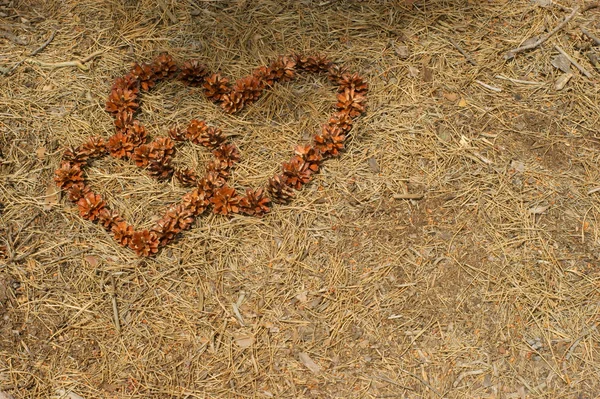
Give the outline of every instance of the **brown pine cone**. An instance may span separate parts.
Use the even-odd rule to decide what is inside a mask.
[[[209,204],[209,201],[206,194],[202,189],[196,188],[183,196],[182,203],[187,209],[191,211],[194,216],[198,216],[202,214],[206,209]]]
[[[184,62],[181,68],[179,78],[184,84],[190,86],[195,87],[202,86],[206,77],[207,77],[209,73],[207,67],[198,60],[189,60]]]
[[[212,126],[207,128],[205,132],[201,135],[200,140],[200,144],[208,148],[215,148],[219,146],[225,142],[226,138],[221,129]]]
[[[130,137],[120,132],[118,132],[109,138],[107,145],[107,149],[114,158],[120,159],[130,157],[133,153],[135,146]]]
[[[207,197],[212,196],[215,190],[221,187],[225,184],[225,179],[217,172],[209,170],[206,174],[204,178],[198,180],[198,189],[205,193]]]
[[[152,69],[157,79],[164,79],[169,78],[176,74],[178,69],[177,65],[174,60],[172,56],[165,52],[159,55],[152,63]]]
[[[200,120],[192,119],[185,132],[185,137],[191,142],[195,144],[201,144],[203,139],[201,138],[206,135],[208,128],[205,122]]]
[[[219,148],[213,151],[213,155],[220,161],[224,169],[232,167],[235,163],[239,161],[240,157],[240,152],[234,144],[222,144]]]
[[[359,93],[364,95],[368,90],[368,85],[366,81],[362,77],[356,73],[352,74],[348,73],[344,73],[338,82],[339,84],[338,92],[343,92],[347,89],[354,89],[355,93]]]
[[[319,170],[323,157],[320,152],[320,151],[313,147],[309,145],[305,146],[298,146],[295,150],[295,154],[301,157],[302,160],[308,165],[308,169],[311,173],[315,173]]]
[[[248,104],[257,100],[261,96],[264,86],[263,80],[251,75],[240,79],[237,81],[233,89],[234,93],[236,91],[242,94],[244,104]]]
[[[271,62],[270,67],[271,72],[270,79],[274,81],[280,81],[282,82],[289,81],[295,78],[295,74],[296,62],[293,57],[283,56],[279,56],[277,60]]]
[[[111,230],[113,234],[115,240],[121,245],[127,247],[132,239],[134,232],[133,226],[129,225],[124,221],[120,221],[112,226]]]
[[[194,170],[188,169],[184,169],[182,170],[176,170],[174,174],[177,179],[184,187],[189,187],[193,186],[197,184],[198,177]]]
[[[127,90],[131,91],[138,95],[139,90],[138,85],[138,81],[132,74],[128,73],[128,74],[122,77],[116,78],[112,85],[111,90],[118,89]]]
[[[309,168],[309,165],[299,156],[295,154],[290,161],[282,164],[283,174],[286,179],[286,183],[297,190],[301,190],[302,186],[310,181],[312,172]]]
[[[340,112],[336,112],[328,119],[328,124],[336,126],[342,130],[346,134],[351,130],[353,125],[353,121],[351,117],[346,113]]]
[[[336,126],[328,125],[324,125],[322,131],[321,135],[316,135],[314,138],[314,146],[321,154],[325,158],[337,156],[340,151],[344,149],[344,142],[346,137],[342,130]]]
[[[222,101],[224,95],[230,92],[231,90],[228,79],[223,77],[219,73],[213,74],[206,78],[203,85],[204,89],[204,92],[208,99],[215,102]]]
[[[262,216],[270,211],[270,199],[264,194],[264,190],[261,188],[255,190],[247,188],[246,191],[246,195],[240,199],[239,204],[241,213],[252,216]]]
[[[76,203],[77,202],[88,193],[90,192],[90,188],[82,182],[78,182],[80,183],[73,184],[68,190],[68,196],[69,200]]]
[[[111,113],[116,114],[120,112],[128,112],[133,113],[138,109],[139,105],[136,101],[137,95],[133,90],[122,89],[117,87],[112,90],[109,95],[108,100],[105,108],[107,112]]]
[[[123,133],[127,136],[132,143],[133,143],[134,147],[138,147],[141,145],[146,143],[148,135],[148,133],[144,126],[142,125],[136,120],[130,125],[125,129]]]
[[[215,190],[215,191],[209,201],[213,204],[213,212],[217,214],[227,215],[233,213],[239,213],[239,204],[240,198],[237,194],[234,188],[225,185]]]
[[[55,175],[54,180],[59,187],[64,190],[71,188],[75,184],[84,182],[83,173],[79,164],[74,164],[64,160],[61,164],[60,168],[55,171]]]
[[[143,230],[134,232],[129,243],[129,248],[135,251],[138,256],[150,256],[158,252],[159,240],[157,234],[153,231]]]
[[[89,158],[88,154],[79,150],[79,148],[71,148],[66,148],[63,154],[63,160],[69,162],[73,164],[77,164],[82,165],[87,162]]]
[[[135,163],[137,167],[143,168],[147,167],[149,163],[150,145],[144,144],[136,148],[135,149],[131,157],[131,158]]]
[[[169,137],[173,140],[176,141],[180,141],[178,142],[184,141],[187,139],[186,135],[186,131],[183,131],[176,126],[170,128],[168,132]]]
[[[156,82],[156,77],[153,69],[151,65],[147,64],[140,64],[135,63],[130,73],[132,77],[138,81],[139,85],[142,90],[147,91],[151,88],[155,86]]]
[[[328,76],[329,80],[335,83],[339,84],[341,79],[343,75],[347,73],[347,72],[346,68],[337,64],[333,64],[329,67],[328,72]]]
[[[325,56],[319,55],[311,56],[299,55],[295,55],[296,64],[296,68],[300,69],[315,73],[323,72],[328,71],[332,63]]]
[[[164,217],[157,221],[155,225],[151,230],[156,234],[159,241],[159,246],[161,247],[166,245],[173,240],[180,230],[173,230],[173,219]]]
[[[352,118],[357,117],[365,111],[366,107],[366,97],[362,94],[355,91],[355,89],[350,89],[346,88],[343,92],[340,92],[337,96],[337,100],[336,106],[342,113],[346,113]]]
[[[270,195],[273,202],[285,204],[289,202],[294,197],[294,193],[293,188],[288,185],[286,177],[283,175],[277,175],[269,179],[269,183],[267,189]]]
[[[257,68],[252,72],[252,76],[253,76],[260,81],[262,85],[272,86],[273,85],[275,81],[273,72],[271,68],[267,66],[261,66]]]
[[[106,144],[105,140],[99,137],[93,137],[79,147],[79,152],[87,155],[88,157],[93,158],[100,157],[106,154],[107,150],[106,148]]]
[[[80,212],[80,216],[87,220],[94,221],[98,218],[99,212],[105,207],[105,203],[100,196],[92,192],[88,192],[88,193],[78,200],[77,204]]]
[[[119,223],[124,222],[123,218],[116,212],[109,209],[105,207],[98,214],[98,221],[107,231],[112,231],[113,226],[115,226]]]
[[[115,127],[118,132],[122,132],[129,126],[133,123],[133,113],[129,111],[122,111],[114,115],[115,118],[114,123]]]
[[[222,102],[221,106],[225,112],[232,114],[237,112],[241,110],[245,105],[244,96],[242,92],[233,90],[226,94],[222,95]]]
[[[194,221],[194,216],[191,210],[187,208],[184,204],[179,204],[173,206],[168,209],[166,213],[164,219],[171,219],[171,227],[172,231],[179,232],[188,228],[189,228]]]

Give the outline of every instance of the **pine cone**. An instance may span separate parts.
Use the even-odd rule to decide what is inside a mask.
[[[138,94],[139,91],[137,79],[130,73],[122,77],[116,78],[112,85],[111,90],[118,89],[129,90],[135,93],[133,94]]]
[[[116,212],[109,209],[105,207],[98,213],[98,221],[106,230],[111,231],[113,227],[119,223],[124,222],[123,218]]]
[[[154,177],[158,180],[165,180],[171,177],[174,171],[174,170],[169,163],[166,164],[162,162],[150,160],[148,164],[147,169],[149,171],[150,175]]]
[[[134,229],[133,226],[129,225],[124,221],[120,221],[112,226],[111,230],[116,241],[121,245],[126,247],[130,243],[134,233]]]
[[[337,95],[338,102],[337,102],[336,106],[342,113],[346,113],[352,118],[357,117],[365,111],[366,105],[365,107],[366,100],[365,96],[357,92],[353,89],[343,89],[345,90]]]
[[[184,195],[182,199],[182,203],[187,209],[191,211],[194,216],[198,216],[202,214],[206,209],[209,204],[209,201],[206,194],[203,190],[197,188]]]
[[[277,175],[269,179],[269,183],[267,189],[270,195],[272,200],[275,202],[284,204],[289,202],[294,197],[294,193],[293,188],[288,185],[286,177],[283,175]]]
[[[208,162],[206,169],[208,173],[214,173],[218,176],[225,180],[230,176],[229,167],[228,169],[227,164],[215,159]]]
[[[88,193],[90,192],[90,188],[82,182],[78,182],[80,183],[73,184],[68,190],[68,196],[69,200],[76,203],[77,202]]]
[[[106,146],[106,142],[101,138],[97,137],[93,137],[79,147],[79,152],[86,155],[90,158],[100,157],[106,154],[107,151]]]
[[[133,113],[129,111],[122,111],[114,115],[115,119],[114,121],[115,127],[118,132],[122,132],[129,126],[133,123]]]
[[[55,171],[55,175],[54,180],[61,189],[66,190],[70,188],[75,184],[84,182],[83,173],[79,164],[74,164],[64,160],[61,164],[60,168]]]
[[[325,56],[319,55],[311,56],[299,55],[295,55],[296,65],[297,68],[316,73],[328,71],[332,63]]]
[[[116,114],[120,112],[129,112],[133,114],[140,105],[136,102],[137,96],[133,90],[122,89],[117,87],[112,90],[109,95],[108,100],[106,103],[106,111],[110,113]]]
[[[135,251],[138,256],[150,256],[158,252],[159,240],[157,234],[153,231],[143,230],[134,232],[129,243],[129,248]]]
[[[190,227],[194,220],[194,216],[191,210],[187,208],[184,204],[179,204],[169,208],[166,213],[164,219],[171,219],[171,230],[177,233]]]
[[[323,157],[319,150],[309,145],[305,146],[298,146],[295,150],[295,154],[299,156],[307,165],[308,169],[311,173],[315,173],[319,171],[320,165],[323,159]]]
[[[176,141],[184,141],[187,139],[186,135],[186,131],[183,131],[176,126],[170,128],[168,132],[169,137],[173,140]]]
[[[254,190],[248,188],[246,191],[246,195],[240,199],[239,204],[241,213],[252,216],[262,216],[270,211],[270,199],[264,194],[264,190],[261,188]]]
[[[335,83],[339,84],[341,79],[343,75],[347,73],[347,72],[346,68],[337,64],[333,64],[329,67],[328,72],[328,76],[329,80]]]
[[[295,74],[296,62],[294,58],[285,56],[279,56],[277,60],[273,61],[270,65],[271,72],[270,79],[273,81],[280,81],[282,82],[291,80],[295,78]]]
[[[143,144],[147,142],[148,133],[144,126],[142,125],[136,120],[130,125],[125,129],[124,134],[126,135],[136,148]]]
[[[302,186],[310,181],[311,177],[311,171],[308,164],[299,156],[295,155],[290,161],[282,164],[283,174],[286,179],[286,184],[296,189],[296,190],[300,190]]]
[[[219,148],[213,151],[213,155],[220,161],[224,169],[232,167],[240,158],[240,153],[236,146],[232,144],[222,144]]]
[[[63,160],[69,162],[73,164],[77,164],[82,165],[87,162],[88,158],[89,160],[89,155],[85,153],[80,151],[78,147],[77,149],[71,147],[66,149],[65,150],[63,154]]]
[[[241,110],[245,105],[243,93],[235,90],[231,90],[228,94],[224,94],[222,98],[222,102],[221,107],[228,113],[232,114],[237,112]]]
[[[157,79],[164,79],[169,78],[176,74],[178,69],[177,65],[174,60],[172,56],[165,52],[159,55],[152,63],[152,69]]]
[[[117,133],[108,139],[107,148],[111,155],[112,156],[118,159],[121,159],[126,157],[130,157],[133,153],[135,146],[130,137],[118,131]]]
[[[193,186],[197,184],[198,177],[197,175],[193,170],[189,169],[184,169],[182,170],[178,170],[174,172],[175,176],[183,186],[188,187],[189,187]]]
[[[79,199],[77,203],[81,217],[88,220],[93,221],[97,219],[101,210],[105,207],[105,203],[100,196],[92,192],[89,192]]]
[[[156,234],[159,241],[159,246],[161,247],[166,245],[174,239],[179,232],[179,230],[173,230],[173,220],[170,218],[164,217],[157,221],[155,225],[151,230]]]
[[[328,120],[328,124],[340,128],[346,135],[351,130],[353,125],[353,121],[351,117],[347,113],[341,112],[337,112],[332,115]]]
[[[346,73],[341,76],[338,82],[340,86],[339,87],[338,92],[343,92],[347,89],[353,89],[356,93],[365,94],[368,90],[368,85],[366,81],[360,76],[356,73],[352,74]]]
[[[263,86],[266,85],[271,86],[275,83],[274,77],[274,73],[270,67],[265,66],[261,66],[257,68],[252,72],[252,76],[253,76],[261,82]]]
[[[203,85],[205,94],[209,100],[217,102],[218,101],[222,101],[223,96],[231,91],[231,89],[229,86],[229,80],[223,77],[219,74],[213,74],[205,79],[205,81]]]
[[[202,144],[202,137],[206,135],[208,128],[205,122],[199,120],[193,119],[188,126],[185,133],[185,137],[191,142],[195,144]]]
[[[181,69],[179,79],[186,85],[194,87],[202,86],[205,79],[209,73],[205,65],[201,64],[199,60],[190,60],[183,63]]]
[[[137,167],[143,168],[147,167],[149,163],[150,145],[144,144],[136,148],[135,148],[134,152],[131,157],[131,158],[135,163]]]
[[[342,130],[336,126],[328,125],[324,125],[322,131],[321,135],[316,135],[314,139],[314,147],[322,154],[323,158],[333,157],[338,155],[340,151],[344,149],[344,142],[346,137]]]
[[[243,102],[246,104],[256,101],[261,95],[264,87],[263,81],[256,77],[251,75],[238,80],[235,85],[233,89],[234,93],[236,91],[241,93],[243,98]]]
[[[130,73],[132,77],[138,81],[140,86],[142,90],[147,91],[151,88],[155,86],[156,82],[156,77],[153,70],[152,66],[148,64],[134,64],[134,65]]]
[[[207,128],[207,130],[201,135],[200,140],[200,144],[208,148],[215,148],[219,146],[225,142],[226,138],[221,130],[221,129],[212,126]]]
[[[219,214],[226,215],[232,213],[239,213],[239,203],[240,199],[236,192],[234,188],[224,185],[223,187],[216,189],[213,195],[210,199],[210,202],[214,205],[213,212]]]
[[[218,172],[212,171],[208,171],[204,177],[198,181],[198,189],[206,194],[207,198],[208,197],[212,196],[215,190],[221,187],[225,184],[225,180]]]

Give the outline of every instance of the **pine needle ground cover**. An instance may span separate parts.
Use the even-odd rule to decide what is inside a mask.
[[[143,0],[139,1],[0,1],[0,256],[0,397],[17,398],[390,398],[593,398],[600,392],[600,331],[600,149],[598,47],[600,8],[575,2],[511,1],[388,1],[325,2]],[[326,74],[309,73],[278,83],[258,96],[256,82],[247,80],[243,96],[230,96],[225,88],[284,54],[321,54],[357,73],[369,83],[366,112],[355,121],[339,155],[322,163],[307,183],[303,174],[282,174],[282,162],[298,172],[296,157],[310,157],[309,148],[340,101]],[[263,217],[233,212],[235,192],[224,190],[216,201],[217,210],[194,219],[173,211],[163,247],[157,252],[150,234],[138,236],[133,252],[93,218],[118,226],[121,218],[141,231],[160,226],[169,206],[185,198],[199,213],[207,199],[186,187],[210,173],[216,150],[227,141],[217,158],[236,161],[226,181]],[[65,156],[76,163],[107,150],[114,156],[98,157],[86,167],[84,187],[73,170],[61,172],[71,186],[62,192],[54,180]],[[139,99],[114,89],[115,79],[134,72],[144,92],[135,125],[127,113]],[[276,178],[283,204],[263,206],[261,193],[244,191]],[[144,66],[158,61],[166,78],[173,68],[167,52],[182,70],[179,81],[168,78],[154,84]],[[129,139],[148,139],[148,149],[133,160]],[[178,138],[177,156],[158,162],[153,175],[136,164],[169,157]],[[174,218],[188,229],[172,240]],[[281,61],[279,80],[286,80],[286,62]],[[127,226],[121,226],[118,237],[130,239]],[[100,212],[104,200],[114,213]],[[528,51],[509,52],[525,45]]]

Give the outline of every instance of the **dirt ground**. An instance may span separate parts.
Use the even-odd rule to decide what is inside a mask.
[[[339,1],[68,0],[64,1],[0,0],[0,287],[0,398],[600,398],[600,112],[599,71],[591,60],[600,53],[599,46],[581,28],[600,38],[600,8],[578,1]],[[103,106],[114,78],[126,73],[134,61],[147,62],[166,50],[179,62],[195,57],[234,80],[283,53],[322,53],[368,78],[368,112],[357,121],[345,154],[327,163],[319,175],[288,205],[277,205],[265,218],[208,214],[153,258],[143,259],[118,245],[101,227],[79,217],[76,206],[58,193],[52,178],[65,146],[79,145],[91,136],[109,137],[115,130]],[[199,91],[166,81],[143,97],[140,118],[154,136],[166,135],[168,126],[198,118],[223,129],[241,150],[242,159],[231,180],[237,188],[261,186],[289,158],[296,143],[306,142],[331,113],[335,91],[325,78],[308,76],[278,85],[238,115],[226,115]],[[92,164],[87,179],[131,223],[142,228],[187,190],[172,181],[158,183],[128,162],[103,159]],[[206,152],[187,146],[176,160],[201,171],[208,159]],[[506,59],[506,52],[561,27],[539,46]],[[572,65],[567,73],[555,67],[558,47],[571,56],[589,76]]]

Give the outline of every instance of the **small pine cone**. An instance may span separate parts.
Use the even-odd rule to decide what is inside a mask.
[[[93,137],[79,147],[79,152],[87,155],[88,157],[93,158],[100,157],[106,154],[107,150],[106,148],[106,144],[105,140],[99,137]]]
[[[269,179],[269,183],[267,189],[274,203],[275,202],[285,204],[289,202],[294,197],[294,193],[293,188],[288,185],[285,175],[277,175]]]
[[[248,188],[246,191],[246,195],[240,199],[239,204],[241,213],[252,216],[262,216],[270,211],[270,199],[264,194],[264,190],[261,188],[254,190]]]
[[[351,130],[353,125],[353,121],[351,117],[347,113],[341,112],[334,113],[329,119],[328,122],[329,125],[336,126],[342,130],[346,135]]]
[[[160,54],[152,63],[152,69],[157,79],[165,79],[171,77],[177,73],[178,68],[172,56],[165,52]]]
[[[296,63],[297,68],[311,72],[316,73],[328,71],[332,63],[325,56],[319,55],[311,56],[299,55],[295,55]]]
[[[314,139],[314,147],[322,154],[323,158],[333,157],[338,155],[340,151],[344,149],[344,142],[346,137],[343,131],[336,126],[328,125],[324,125],[322,131],[321,135],[316,135]]]
[[[151,149],[151,153],[150,155],[151,159],[159,159],[170,158],[174,155],[176,150],[174,141],[167,137],[160,137],[155,139],[151,144],[150,142]]]
[[[233,213],[239,213],[239,204],[240,198],[237,194],[234,188],[224,185],[223,187],[216,189],[212,197],[211,195],[210,201],[213,205],[213,212],[217,214],[227,215]]]
[[[134,232],[134,226],[128,225],[126,221],[120,221],[112,226],[111,230],[116,241],[121,245],[127,247],[132,239]]]
[[[189,209],[183,204],[179,204],[173,206],[168,209],[165,215],[164,219],[171,219],[171,230],[179,232],[184,230],[190,227],[194,221],[194,217],[193,212]]]
[[[84,179],[83,176],[83,172],[79,164],[71,163],[67,161],[62,161],[60,168],[55,171],[55,175],[54,180],[59,187],[64,190],[70,189],[74,184],[83,183]]]
[[[143,144],[147,142],[148,133],[144,126],[142,125],[136,120],[130,125],[125,129],[124,133],[130,140],[136,148]]]
[[[225,168],[231,168],[240,158],[240,152],[234,144],[222,144],[219,148],[213,151],[213,155],[218,159]]]
[[[230,175],[230,172],[226,162],[223,162],[217,159],[213,160],[211,160],[207,165],[207,172],[212,172],[216,174],[221,177],[221,178],[226,180]]]
[[[114,123],[115,127],[118,132],[122,132],[133,123],[133,113],[129,111],[122,111],[114,115],[115,118]]]
[[[117,89],[128,90],[133,91],[136,95],[139,91],[138,83],[137,79],[130,73],[122,77],[116,78],[112,85],[111,90]]]
[[[98,214],[98,223],[102,225],[106,230],[111,231],[113,227],[120,223],[125,221],[116,211],[113,211],[105,207]]]
[[[93,221],[97,219],[101,210],[105,207],[105,203],[100,196],[92,192],[89,192],[79,199],[77,203],[81,217],[88,220]]]
[[[225,179],[217,172],[209,170],[206,174],[204,178],[198,180],[198,189],[205,193],[207,197],[212,196],[215,190],[221,187],[225,184]]]
[[[200,140],[200,144],[208,148],[215,148],[219,146],[225,142],[226,138],[223,133],[221,129],[214,127],[208,127],[206,131],[201,135]]]
[[[222,102],[221,106],[225,112],[232,114],[237,112],[241,110],[245,106],[244,97],[244,93],[234,90],[229,93],[222,96]]]
[[[319,150],[309,145],[305,146],[298,146],[295,150],[295,154],[301,158],[307,165],[308,170],[311,173],[315,173],[319,171],[320,165],[323,159],[323,157]]]
[[[110,93],[105,108],[107,112],[111,113],[116,114],[120,112],[129,112],[134,113],[140,105],[136,102],[137,96],[134,91],[125,89],[118,88],[114,88]]]
[[[159,240],[157,235],[154,231],[143,230],[134,232],[129,243],[129,248],[135,251],[138,256],[152,256],[158,252]]]
[[[184,169],[182,170],[177,170],[174,174],[177,179],[182,185],[186,187],[190,187],[193,186],[197,184],[198,177],[196,173],[192,170],[190,169]]]
[[[206,194],[202,189],[196,188],[183,196],[182,203],[187,209],[191,211],[194,216],[198,216],[202,214],[206,209],[209,204],[209,201]]]
[[[193,119],[188,126],[185,132],[185,137],[191,142],[195,144],[201,144],[203,135],[205,135],[208,129],[207,124],[203,121]]]
[[[213,74],[205,79],[205,81],[203,85],[205,94],[209,100],[216,102],[222,101],[224,95],[230,92],[231,90],[228,79],[223,77],[219,74]]]
[[[170,128],[168,132],[169,137],[173,140],[176,141],[184,141],[187,139],[186,136],[186,131],[183,131],[176,126]]]
[[[343,89],[345,90],[337,95],[338,103],[337,101],[336,106],[342,113],[346,113],[352,118],[357,117],[365,111],[366,107],[366,97],[362,94],[357,92],[353,89]]]
[[[165,164],[161,162],[150,160],[148,164],[147,169],[149,171],[150,175],[158,180],[165,180],[171,177],[174,171],[174,170],[169,163]]]
[[[264,87],[263,81],[256,77],[251,75],[238,80],[235,85],[232,92],[240,92],[243,98],[243,102],[246,104],[256,101],[261,95]]]
[[[127,157],[130,157],[133,153],[135,146],[130,137],[118,131],[117,133],[108,139],[107,148],[111,156],[120,159]]]
[[[209,73],[207,68],[205,65],[201,64],[199,60],[189,60],[184,62],[181,68],[179,78],[184,84],[190,86],[195,87],[202,86],[206,77],[207,77]]]
[[[282,82],[289,81],[295,78],[295,74],[296,62],[294,58],[285,56],[279,56],[278,59],[272,62],[269,67],[271,71],[270,79],[274,81],[280,81]]]
[[[151,88],[155,86],[156,82],[156,78],[155,74],[151,65],[147,64],[140,64],[135,63],[130,73],[132,77],[138,81],[140,87],[143,91],[147,91]]]
[[[343,75],[347,73],[347,72],[346,68],[340,65],[336,64],[333,64],[329,67],[328,72],[328,76],[329,80],[337,84],[339,84],[341,79]]]
[[[80,183],[73,184],[68,190],[68,196],[69,200],[76,203],[77,202],[88,193],[90,192],[90,188],[82,182],[78,182]]]
[[[261,66],[257,68],[252,72],[252,76],[253,76],[260,81],[262,85],[272,86],[275,82],[273,72],[271,68],[266,66]]]
[[[149,163],[150,145],[144,144],[136,148],[135,149],[132,155],[132,159],[138,167],[143,168],[147,167]]]
[[[338,91],[343,92],[347,89],[353,89],[356,93],[365,94],[368,90],[368,85],[366,81],[362,77],[356,73],[352,74],[346,73],[338,80],[339,86]]]
[[[67,148],[63,154],[63,160],[69,162],[73,164],[77,164],[82,165],[89,159],[89,155],[84,152],[80,151],[79,148]]]
[[[156,234],[159,241],[159,248],[166,245],[173,240],[180,230],[174,230],[173,225],[173,219],[165,216],[156,222],[155,226],[151,230]]]
[[[301,190],[302,186],[310,181],[312,172],[309,168],[309,164],[308,164],[299,156],[295,154],[290,161],[282,164],[283,174],[286,179],[286,183],[297,190]]]

